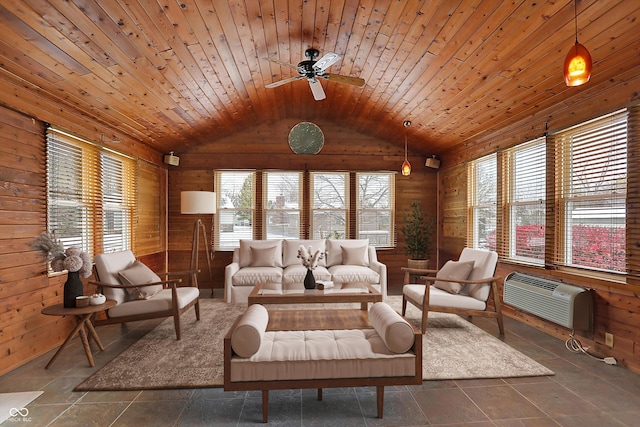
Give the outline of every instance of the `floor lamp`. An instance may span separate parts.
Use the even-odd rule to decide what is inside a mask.
[[[216,196],[215,192],[201,191],[181,191],[181,214],[197,214],[198,218],[194,225],[193,234],[190,269],[196,271],[192,277],[198,287],[197,279],[199,247],[200,235],[202,234],[205,247],[210,279],[212,279],[211,260],[213,252],[210,257],[209,248],[209,243],[207,239],[206,229],[199,215],[204,214],[216,214]]]

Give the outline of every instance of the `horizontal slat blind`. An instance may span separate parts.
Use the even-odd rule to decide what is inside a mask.
[[[262,175],[263,177],[263,204],[265,213],[263,217],[265,223],[266,239],[271,239],[292,238],[299,239],[301,235],[302,180],[302,172],[265,171]]]
[[[626,197],[627,175],[627,112],[622,111],[576,126],[553,135],[556,159],[556,205],[560,212],[556,216],[556,240],[560,243],[554,260],[555,264],[588,268],[616,272],[624,272],[626,268]]]
[[[395,173],[370,173],[356,173],[357,185],[356,210],[357,208],[356,237],[360,239],[369,239],[370,245],[378,247],[390,247],[395,246],[395,236],[393,232],[393,215],[395,204]]]
[[[640,187],[640,169],[637,164],[638,159],[640,159],[640,106],[635,106],[628,109],[628,139],[627,143],[628,157],[630,161],[634,159],[635,165],[628,167],[628,188],[637,189],[632,192],[627,192],[627,216],[626,220],[627,228],[626,244],[627,252],[627,269],[628,275],[627,280],[629,284],[640,285],[640,192],[636,190]]]

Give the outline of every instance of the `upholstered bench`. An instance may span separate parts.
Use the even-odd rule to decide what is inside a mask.
[[[383,418],[384,385],[422,384],[422,335],[401,316],[385,303],[379,302],[370,307],[368,316],[372,329],[346,329],[342,330],[266,331],[269,318],[268,311],[261,305],[252,305],[238,318],[224,338],[224,391],[251,390],[262,390],[263,422],[268,421],[268,391],[276,389],[318,388],[318,400],[322,400],[322,388],[376,386],[377,394],[377,417]]]

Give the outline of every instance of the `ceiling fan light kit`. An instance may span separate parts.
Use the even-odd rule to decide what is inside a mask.
[[[298,76],[288,78],[265,85],[266,88],[274,88],[301,79],[306,78],[309,84],[314,99],[318,101],[326,99],[326,95],[322,86],[319,80],[321,78],[339,83],[347,84],[359,87],[365,86],[365,80],[361,78],[329,73],[325,73],[326,69],[340,60],[341,56],[333,52],[329,52],[316,61],[316,59],[319,55],[319,50],[310,48],[305,51],[306,60],[300,62],[295,66],[276,60],[268,58],[267,59],[280,65],[294,69],[298,72]]]
[[[592,59],[590,53],[583,45],[578,42],[577,6],[577,0],[574,0],[575,44],[570,50],[565,58],[564,65],[564,79],[567,86],[572,87],[581,85],[588,82],[590,80],[592,69]]]

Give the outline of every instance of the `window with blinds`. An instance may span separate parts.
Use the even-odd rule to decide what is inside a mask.
[[[358,239],[369,239],[370,245],[378,247],[392,247],[395,240],[393,233],[393,215],[395,203],[394,184],[395,173],[357,173],[357,219],[356,226]]]
[[[496,154],[493,154],[480,158],[469,163],[468,178],[468,194],[469,224],[468,239],[472,244],[472,248],[483,249],[496,250],[497,210],[497,158]]]
[[[348,238],[348,213],[349,201],[348,197],[349,191],[349,174],[345,172],[314,172],[310,174],[311,188],[311,202],[310,206],[311,218],[311,239],[324,239],[328,238],[339,239]]]
[[[240,239],[254,239],[255,200],[256,176],[256,171],[215,171],[215,187],[218,199],[218,205],[216,217],[217,226],[214,232],[214,245],[216,249],[226,249],[238,247]]]
[[[263,228],[266,233],[266,239],[286,239],[291,238],[298,239],[301,235],[301,226],[302,188],[301,184],[302,180],[302,173],[298,172],[285,172],[269,171],[263,173],[263,192],[264,200],[263,204],[264,214],[263,216],[265,225]]]
[[[535,264],[543,264],[545,259],[545,226],[546,204],[546,141],[544,137],[519,145],[506,151],[503,160],[505,166],[504,181],[508,183],[506,187],[507,195],[507,203],[506,210],[508,218],[504,235],[508,237],[508,258]]]
[[[627,175],[627,111],[614,113],[552,135],[555,152],[556,175],[557,183],[555,189],[556,205],[559,211],[556,217],[556,240],[560,249],[555,255],[555,264],[618,272],[624,272],[626,268],[626,197]]]
[[[134,248],[134,243],[133,223],[134,224],[136,185],[136,162],[132,159],[102,148],[92,143],[50,127],[47,131],[47,197],[48,203],[47,216],[48,230],[63,242],[65,247],[78,246],[91,255]]]

